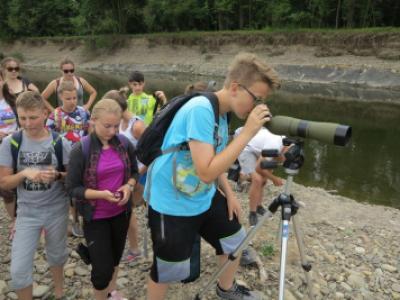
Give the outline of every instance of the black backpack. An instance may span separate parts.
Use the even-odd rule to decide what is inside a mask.
[[[162,151],[161,148],[166,133],[175,115],[180,108],[191,99],[198,96],[205,96],[210,102],[213,108],[215,118],[214,139],[217,142],[219,122],[219,111],[218,98],[214,93],[208,92],[196,92],[189,95],[183,95],[175,97],[168,102],[155,116],[151,124],[146,129],[137,143],[136,152],[138,160],[145,165],[148,166],[160,155],[177,151],[185,150],[189,150],[188,143],[185,142],[175,147],[171,147]]]
[[[53,139],[52,144],[54,148],[55,152],[55,155],[57,159],[57,171],[61,172],[65,172],[65,168],[63,164],[63,147],[61,135],[54,131],[50,131]],[[18,156],[20,148],[22,141],[22,137],[23,135],[21,130],[20,130],[13,133],[10,140],[11,151],[13,162],[13,166],[14,174],[17,173],[17,168]]]

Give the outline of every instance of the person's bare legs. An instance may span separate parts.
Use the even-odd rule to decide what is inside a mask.
[[[136,183],[132,198],[133,205],[131,217],[127,235],[128,236],[129,250],[133,253],[140,253],[138,238],[138,231],[139,233],[137,218],[134,211],[134,207],[140,206],[144,203],[143,196],[143,185]]]
[[[32,300],[33,298],[33,290],[32,285],[29,286],[25,288],[21,289],[15,291],[17,295],[19,300]]]
[[[114,267],[114,270],[112,278],[107,289],[108,293],[111,293],[112,291],[117,289],[117,285],[116,283],[118,275],[119,269],[118,265],[117,267]]]
[[[115,267],[114,270],[112,278],[107,288],[103,290],[92,289],[94,290],[94,295],[96,300],[107,300],[108,296],[108,294],[115,290],[116,290],[117,286],[116,282],[118,274],[119,268],[120,267]]]
[[[254,171],[251,175],[251,184],[249,190],[249,206],[250,212],[256,212],[257,206],[261,205],[262,201],[263,193],[263,188],[265,183],[265,179],[261,175]]]
[[[94,296],[96,300],[107,300],[108,297],[108,293],[107,289],[102,290],[98,290],[94,289]]]
[[[15,220],[15,200],[12,200],[4,199],[4,203],[7,213],[11,219],[12,222],[16,221]]]
[[[63,296],[64,293],[63,290],[64,279],[63,274],[63,266],[53,266],[49,268],[53,278],[54,286],[54,294],[57,300]]]
[[[15,211],[16,207],[15,203],[15,199],[13,200],[8,199],[4,199],[4,205],[7,212],[11,220],[11,221],[8,227],[9,229],[9,234],[8,238],[11,240],[12,240],[14,235],[15,229]]]
[[[164,299],[168,289],[169,284],[159,283],[154,282],[149,276],[147,287],[147,300],[159,300]]]
[[[134,253],[138,253],[140,252],[138,240],[138,225],[137,218],[135,214],[134,209],[132,209],[131,217],[130,218],[130,222],[128,230],[128,234],[129,250]]]
[[[219,287],[223,289],[224,290],[228,290],[232,287],[236,273],[237,270],[239,265],[241,255],[237,255],[239,256],[234,261],[230,262],[228,266],[225,270],[221,275],[218,282]],[[228,255],[220,255],[219,257],[218,255],[219,265],[221,266],[225,263],[228,258]]]

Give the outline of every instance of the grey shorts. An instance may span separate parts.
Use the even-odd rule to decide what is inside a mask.
[[[33,275],[32,273],[35,253],[39,244],[39,240],[43,229],[45,237],[45,246],[47,261],[50,266],[62,266],[68,259],[67,240],[68,202],[63,205],[56,205],[59,207],[49,207],[45,209],[41,208],[29,207],[23,204],[19,205],[16,221],[16,232],[12,243],[11,258],[11,287],[16,290],[22,289],[32,284],[33,280]]]
[[[241,168],[241,172],[245,174],[246,175],[248,175],[254,172],[255,172],[256,167],[258,159],[258,156],[252,152],[248,151],[242,151],[238,158],[239,163]]]

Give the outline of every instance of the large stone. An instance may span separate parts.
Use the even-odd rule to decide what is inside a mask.
[[[18,297],[16,293],[14,292],[9,292],[7,295],[8,298],[12,300],[18,300]]]
[[[391,289],[395,292],[400,293],[400,284],[396,283],[394,283],[391,288],[393,288]]]
[[[65,277],[69,278],[74,276],[74,272],[75,273],[73,268],[69,268],[64,271]]]
[[[89,274],[89,271],[86,269],[80,266],[79,266],[75,268],[75,273],[80,276],[85,276]]]
[[[356,253],[361,255],[365,254],[365,249],[362,247],[355,247],[355,251]]]
[[[286,289],[284,293],[284,296],[285,300],[297,300],[297,299],[290,290]]]
[[[83,288],[81,294],[82,298],[87,299],[91,299],[92,295],[92,289],[88,288]]]
[[[391,265],[387,264],[382,264],[382,269],[392,273],[397,271],[397,268]]]
[[[78,253],[74,250],[72,251],[71,251],[70,255],[71,257],[76,259],[80,259],[80,257]]]
[[[33,290],[33,297],[36,298],[43,298],[45,295],[50,289],[50,287],[49,286],[41,285],[34,285]]]
[[[330,264],[334,264],[336,261],[336,260],[335,256],[331,255],[327,253],[324,253],[323,256],[327,262],[328,261]]]
[[[349,292],[353,291],[352,290],[351,286],[350,286],[346,283],[345,282],[341,282],[340,286],[346,291]]]
[[[1,294],[6,294],[8,291],[8,287],[7,283],[3,280],[0,280],[0,294],[3,295]]]
[[[46,262],[43,260],[38,260],[35,264],[35,268],[37,272],[37,273],[42,274],[46,273],[47,269],[48,271],[48,266]]]
[[[10,253],[8,254],[3,256],[1,260],[1,261],[3,264],[7,264],[10,263],[11,259],[11,255]]]
[[[357,289],[364,287],[366,285],[365,280],[363,275],[359,273],[354,273],[350,275],[347,280],[347,283],[354,288]]]
[[[123,277],[122,278],[118,278],[116,284],[117,282],[117,286],[119,287],[123,287],[126,286],[129,282],[129,280],[127,278]]]
[[[343,297],[345,297],[343,293],[340,292],[336,292],[335,295],[335,300],[340,300],[345,298]]]

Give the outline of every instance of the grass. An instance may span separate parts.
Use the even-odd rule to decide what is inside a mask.
[[[261,254],[266,257],[272,257],[274,255],[275,251],[275,249],[274,244],[273,244],[269,242],[265,242],[262,247],[261,250]]]

